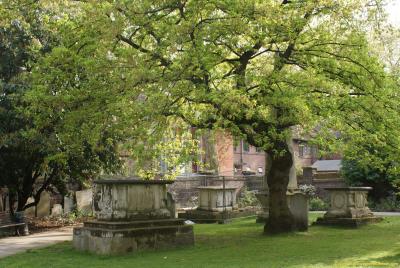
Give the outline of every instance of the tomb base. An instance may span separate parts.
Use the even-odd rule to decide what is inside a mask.
[[[374,216],[370,216],[372,217],[356,218],[326,218],[322,217],[318,218],[314,225],[335,226],[350,227],[355,228],[371,223],[376,223],[382,221],[383,218]]]
[[[127,222],[105,221],[89,221],[85,222],[83,227],[74,228],[73,235],[73,244],[76,249],[82,251],[87,251],[99,254],[119,254],[149,250],[166,249],[194,245],[193,226],[184,224],[184,220],[180,219],[164,219],[160,220],[131,221]]]

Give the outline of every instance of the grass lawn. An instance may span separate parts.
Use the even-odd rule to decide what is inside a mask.
[[[191,248],[168,250],[157,252],[148,252],[122,256],[99,256],[75,251],[69,242],[8,257],[0,260],[0,267],[38,267],[42,268],[57,267],[105,267],[110,268],[125,267],[152,268],[183,267],[187,268],[198,267],[227,267],[231,268],[240,267],[358,267],[400,267],[400,217],[391,217],[378,224],[366,226],[359,229],[347,229],[311,226],[309,232],[275,236],[268,236],[262,235],[263,224],[255,224],[255,218],[240,219],[226,225],[211,224],[203,225],[195,225],[196,246]],[[317,215],[311,214],[311,220],[315,220]]]

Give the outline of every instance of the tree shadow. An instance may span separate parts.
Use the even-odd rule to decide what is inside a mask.
[[[400,251],[399,253],[394,253],[393,255],[383,256],[385,257],[374,258],[369,259],[372,260],[379,262],[390,264],[395,264],[400,265]]]

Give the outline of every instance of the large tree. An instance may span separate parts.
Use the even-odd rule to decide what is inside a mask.
[[[54,121],[49,120],[44,124],[40,124],[35,118],[39,116],[31,109],[26,97],[39,98],[39,96],[32,92],[33,84],[32,70],[37,62],[59,44],[58,34],[51,25],[57,20],[54,12],[45,1],[22,1],[1,1],[0,6],[0,12],[2,16],[0,20],[0,187],[8,187],[11,213],[15,210],[21,211],[37,204],[43,191],[56,191],[65,194],[68,182],[82,182],[90,179],[103,170],[111,170],[117,167],[119,162],[115,142],[109,139],[113,137],[107,130],[99,131],[99,136],[95,144],[89,142],[90,137],[84,137],[77,142],[75,147],[61,143],[56,132]],[[29,197],[33,198],[32,202],[26,203]]]
[[[265,231],[271,233],[291,231],[296,229],[293,217],[289,211],[286,196],[289,173],[293,160],[289,141],[293,127],[299,127],[305,131],[318,128],[317,142],[330,145],[354,137],[370,137],[385,142],[386,126],[390,126],[392,133],[397,133],[398,97],[378,60],[370,52],[365,32],[373,29],[378,8],[367,1],[322,0],[312,1],[258,1],[254,0],[228,1],[179,1],[175,0],[141,1],[121,1],[108,2],[89,1],[76,4],[79,16],[72,18],[78,26],[69,30],[64,40],[62,53],[69,56],[51,55],[53,60],[57,57],[66,66],[71,55],[85,61],[97,79],[80,87],[76,93],[95,92],[97,97],[108,100],[104,109],[115,118],[113,125],[122,129],[129,124],[129,118],[142,118],[138,122],[148,122],[153,118],[165,123],[166,118],[178,118],[197,128],[219,128],[244,137],[251,145],[262,148],[267,152],[267,181],[270,192],[270,215]],[[45,67],[39,74],[52,78]],[[55,60],[50,68],[57,70],[59,63]],[[341,130],[340,138],[335,134]],[[144,140],[153,136],[145,135]],[[53,107],[61,107],[58,102]],[[49,87],[41,89],[44,93]]]

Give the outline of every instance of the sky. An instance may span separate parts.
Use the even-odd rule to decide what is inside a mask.
[[[386,9],[389,15],[389,21],[393,24],[399,27],[400,27],[400,0],[389,0]]]

